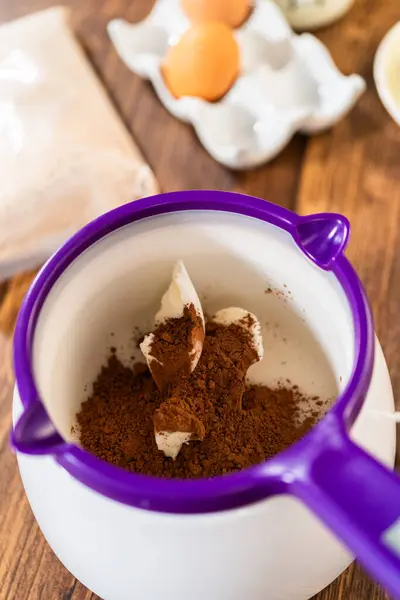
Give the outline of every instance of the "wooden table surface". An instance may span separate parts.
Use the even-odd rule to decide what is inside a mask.
[[[309,139],[297,136],[276,160],[266,166],[243,173],[233,173],[212,160],[199,144],[191,128],[178,122],[162,108],[149,85],[133,75],[123,66],[112,49],[105,30],[108,19],[118,16],[133,20],[143,17],[151,4],[146,0],[70,0],[74,26],[78,36],[123,118],[155,172],[163,191],[199,188],[211,188],[240,191],[262,197],[304,214],[319,211],[337,211],[345,214],[352,221],[352,238],[349,249],[349,255],[366,287],[373,308],[377,330],[388,361],[395,393],[400,402],[400,185],[400,131],[385,112],[377,97],[372,78],[372,63],[377,46],[384,34],[400,17],[400,0],[356,0],[356,5],[342,21],[321,32],[318,37],[327,45],[339,67],[345,73],[357,72],[363,75],[368,83],[368,90],[351,114],[328,133]],[[0,600],[95,600],[94,596],[73,578],[58,561],[44,540],[34,520],[24,495],[15,460],[8,447],[13,381],[11,357],[11,342],[16,313],[32,275],[20,275],[0,287]],[[358,567],[354,565],[327,589],[313,600],[382,600],[387,597]],[[51,5],[51,0],[0,0],[0,20],[5,21]]]

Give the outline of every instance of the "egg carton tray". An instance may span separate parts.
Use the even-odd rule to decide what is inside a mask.
[[[108,32],[118,54],[130,70],[142,77],[150,80],[160,100],[170,113],[182,121],[192,124],[203,146],[220,163],[234,169],[250,168],[271,160],[285,147],[296,132],[315,134],[331,127],[349,112],[365,89],[365,81],[357,75],[344,76],[335,65],[326,47],[311,34],[295,35],[281,11],[274,3],[267,0],[255,0],[251,14],[246,22],[233,32],[239,46],[241,65],[240,74],[227,94],[218,102],[209,102],[197,97],[174,98],[166,85],[161,69],[169,47],[177,42],[190,24],[180,8],[180,0],[157,0],[149,16],[138,24],[131,24],[119,18],[108,23]]]

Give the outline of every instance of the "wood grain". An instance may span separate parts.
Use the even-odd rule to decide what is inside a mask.
[[[209,188],[233,190],[256,195],[304,213],[329,210],[343,212],[352,220],[353,232],[349,253],[366,287],[373,307],[378,333],[387,357],[396,396],[400,393],[400,236],[400,186],[399,169],[400,131],[385,113],[376,95],[372,80],[372,60],[378,43],[387,29],[400,18],[399,0],[356,0],[355,8],[340,22],[322,32],[319,37],[327,44],[340,68],[345,72],[360,72],[368,81],[368,91],[350,116],[328,133],[309,139],[297,136],[280,156],[270,164],[252,171],[236,174],[215,163],[200,146],[191,128],[178,122],[161,107],[150,86],[133,75],[123,66],[112,49],[105,30],[108,19],[119,16],[136,21],[148,12],[152,2],[145,0],[71,0],[63,3],[71,7],[73,24],[78,37],[127,125],[153,168],[163,190]],[[18,276],[0,288],[0,600],[95,600],[95,596],[89,592],[70,575],[55,557],[40,533],[23,493],[15,458],[8,448],[13,380],[11,354],[11,338],[17,312],[33,274]],[[358,567],[354,565],[328,588],[313,600],[383,600],[388,597]],[[53,0],[0,0],[0,20],[5,21],[51,5]]]

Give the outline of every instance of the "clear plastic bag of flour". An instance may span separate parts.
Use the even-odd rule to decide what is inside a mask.
[[[68,21],[68,9],[54,8],[1,26],[0,35],[0,280],[19,270],[35,267],[49,257],[65,239],[91,219],[116,206],[157,192],[157,186],[153,175],[111,104],[105,92],[69,28]]]

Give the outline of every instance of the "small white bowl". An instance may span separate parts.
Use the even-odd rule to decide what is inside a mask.
[[[398,125],[400,125],[400,20],[386,34],[378,48],[374,62],[374,77],[378,93],[385,108]]]
[[[276,0],[278,5],[282,8],[289,22],[294,29],[299,30],[314,30],[321,27],[326,27],[344,16],[350,9],[354,3],[354,0],[317,0]]]
[[[123,20],[112,20],[108,26],[109,35],[120,57],[133,72],[151,81],[160,101],[176,118],[192,124],[202,144],[215,159],[226,166],[237,169],[253,167],[272,159],[284,148],[297,131],[312,134],[328,129],[348,113],[365,89],[365,81],[358,75],[345,76],[338,70],[325,46],[310,34],[295,35],[278,7],[272,2],[265,0],[254,0],[254,7],[249,19],[234,32],[241,55],[242,71],[232,88],[220,101],[212,103],[193,97],[174,98],[165,84],[161,69],[169,46],[176,42],[190,24],[180,9],[180,0],[157,0],[151,13],[145,20],[137,24],[130,24]]]

